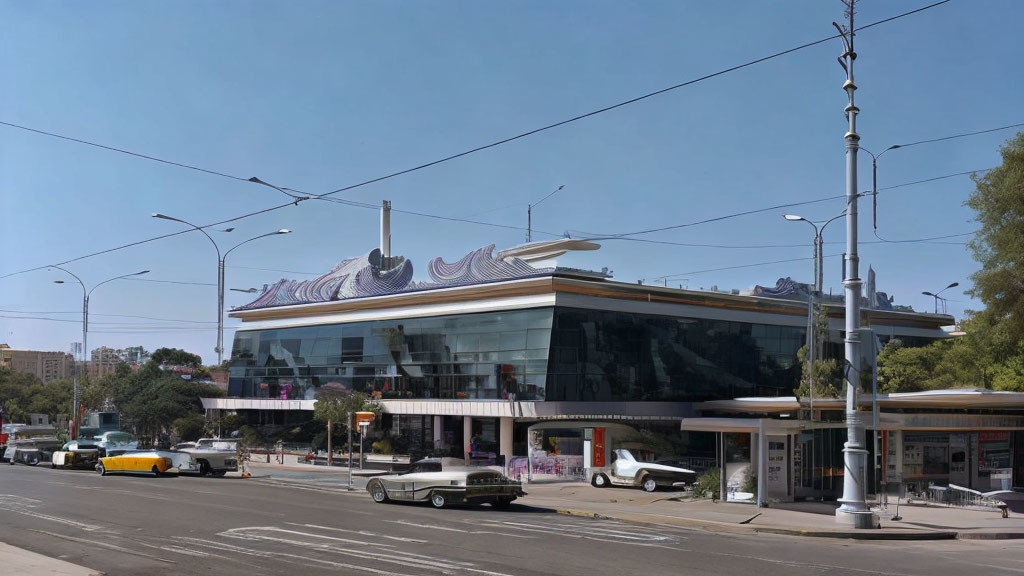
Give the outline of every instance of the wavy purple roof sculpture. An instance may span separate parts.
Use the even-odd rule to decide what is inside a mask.
[[[496,247],[492,244],[473,251],[454,263],[447,263],[440,257],[430,260],[426,269],[433,282],[413,282],[413,264],[403,258],[392,258],[393,265],[390,269],[382,271],[380,265],[382,258],[378,248],[362,256],[343,260],[328,273],[312,280],[300,281],[283,279],[268,288],[253,302],[234,309],[242,310],[330,301],[450,287],[545,275],[554,272],[553,268],[537,269],[517,257],[495,258],[492,253]]]

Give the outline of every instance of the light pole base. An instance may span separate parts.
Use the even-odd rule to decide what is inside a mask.
[[[840,508],[836,510],[835,517],[836,523],[841,524],[857,529],[876,529],[880,527],[877,514],[869,510],[865,511],[848,511]]]

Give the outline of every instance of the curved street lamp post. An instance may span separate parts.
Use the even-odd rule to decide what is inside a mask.
[[[201,227],[184,220],[159,213],[153,213],[151,217],[178,222],[189,226],[205,235],[214,246],[217,253],[218,263],[217,283],[218,289],[217,301],[218,305],[217,340],[215,350],[217,354],[217,364],[221,365],[223,358],[223,328],[224,306],[224,279],[225,259],[230,252],[244,244],[265,237],[291,233],[289,229],[282,229],[250,238],[237,244],[222,254],[216,241]]]
[[[79,283],[83,290],[82,311],[82,350],[83,366],[87,366],[88,350],[87,340],[88,334],[88,315],[89,303],[92,292],[101,285],[117,280],[149,273],[147,269],[139,272],[117,276],[103,281],[95,285],[91,289],[87,289],[83,281],[76,275],[70,271],[59,266],[52,265],[49,267],[66,273],[71,276]],[[78,439],[79,433],[78,411],[79,399],[78,377],[76,373],[73,386],[73,407],[72,422],[74,422],[74,439]],[[54,280],[55,284],[65,284],[65,280]]]
[[[923,295],[932,296],[935,300],[935,304],[934,313],[938,314],[939,305],[939,301],[942,300],[943,302],[943,313],[945,313],[945,299],[940,297],[939,295],[946,290],[957,286],[960,284],[957,282],[953,282],[941,290],[934,293],[927,291],[922,292]]]

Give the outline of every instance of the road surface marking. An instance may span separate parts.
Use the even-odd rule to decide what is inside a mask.
[[[428,524],[421,524],[408,521],[390,520],[388,522],[430,530],[437,530],[448,531],[471,534],[489,534],[517,538],[534,539],[534,536],[530,536],[518,534],[490,531],[474,531]]]
[[[336,531],[348,533],[355,533],[361,535],[400,541],[414,543],[427,543],[428,541],[424,540],[379,534],[362,530],[358,531],[312,524],[303,524],[288,522],[286,522],[287,525]]]
[[[329,543],[318,543],[307,540],[295,540],[275,535],[275,533],[289,534],[303,537],[325,539],[331,541],[352,542],[354,541],[311,533],[267,527],[253,527],[232,529],[221,533],[220,536],[280,543],[315,550],[322,552],[375,560],[380,562],[410,566],[451,574],[451,569],[493,576],[513,576],[509,574],[474,568],[472,563],[445,558],[410,553],[395,549],[391,545],[373,544],[378,547],[390,548],[382,551],[339,548]]]
[[[57,538],[109,549],[128,554],[142,557],[170,564],[176,564],[175,561],[154,556],[105,542],[97,541],[65,535],[58,534],[41,530],[29,529],[30,531],[46,535]]]

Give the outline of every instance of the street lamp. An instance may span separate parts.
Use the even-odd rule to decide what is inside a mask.
[[[960,284],[957,282],[953,282],[941,290],[934,293],[926,291],[921,292],[923,295],[932,296],[935,300],[935,306],[934,313],[938,315],[938,306],[939,300],[943,300],[943,309],[945,314],[945,299],[940,297],[939,295],[946,290],[957,286]]]
[[[217,339],[215,350],[218,359],[217,364],[221,365],[223,358],[223,327],[224,305],[224,280],[225,258],[232,251],[242,245],[257,239],[271,236],[291,233],[289,229],[282,229],[269,233],[257,236],[241,242],[222,254],[218,245],[208,233],[201,227],[184,220],[159,213],[153,213],[151,217],[178,222],[192,227],[205,235],[214,246],[217,253],[218,263],[218,293],[217,300],[218,304]]]
[[[257,292],[260,291],[256,288],[241,289],[235,288],[230,288],[229,290],[243,293],[247,293],[252,294]]]
[[[82,325],[83,339],[82,345],[83,351],[83,366],[87,366],[87,362],[88,348],[87,344],[88,326],[88,307],[91,294],[95,289],[104,284],[117,280],[149,273],[149,270],[144,270],[139,272],[117,276],[103,281],[93,286],[93,289],[87,289],[83,281],[76,275],[68,270],[56,265],[51,265],[50,268],[60,270],[70,275],[79,283],[83,291],[83,305],[82,309],[83,313]],[[79,397],[78,380],[77,375],[74,379],[73,402],[73,411],[72,420],[75,424],[74,439],[78,439],[78,411]],[[54,283],[59,284],[65,284],[65,280],[55,280]]]
[[[814,240],[814,262],[815,266],[814,275],[814,293],[820,293],[822,289],[823,263],[823,244],[822,235],[826,226],[833,221],[845,216],[847,211],[843,211],[842,213],[824,222],[820,227],[813,222],[803,217],[797,215],[787,214],[782,217],[788,221],[802,221],[807,223],[813,227],[815,231]]]
[[[813,435],[814,409],[814,384],[813,369],[816,353],[816,345],[814,331],[814,305],[815,297],[822,291],[823,261],[823,242],[822,235],[826,226],[833,221],[845,216],[846,211],[824,222],[820,227],[815,223],[801,216],[789,214],[783,216],[785,220],[794,222],[801,221],[806,222],[814,228],[813,248],[814,252],[814,284],[808,298],[808,312],[806,344],[807,352],[808,377],[811,419]],[[813,474],[815,467],[814,461],[815,457],[814,442],[812,437],[812,489],[814,484]]]

